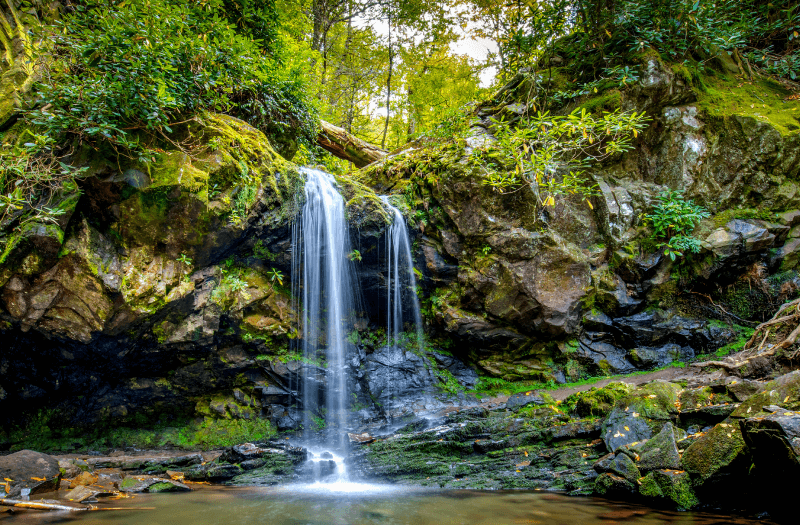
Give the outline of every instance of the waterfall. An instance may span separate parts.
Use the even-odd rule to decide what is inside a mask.
[[[339,437],[338,442],[324,444],[343,450],[347,426],[348,402],[346,363],[347,338],[354,310],[354,292],[358,283],[353,278],[352,262],[348,258],[350,247],[348,227],[345,216],[345,202],[334,186],[334,179],[331,175],[315,169],[301,168],[306,177],[305,192],[306,200],[302,210],[300,221],[293,229],[293,295],[302,296],[302,309],[299,316],[302,329],[302,349],[304,358],[314,361],[320,359],[323,348],[327,370],[325,393],[320,392],[320,379],[304,373],[303,381],[304,429],[315,427],[311,414],[316,408],[318,414],[323,415],[326,428],[335,429]],[[324,397],[324,409],[319,408],[319,400]],[[302,284],[295,279],[302,273]]]
[[[423,330],[419,302],[416,292],[416,281],[409,239],[406,224],[402,213],[395,207],[390,204],[387,195],[380,197],[393,215],[393,221],[386,238],[387,264],[387,345],[394,348],[398,347],[401,336],[404,331],[403,312],[404,306],[410,307],[413,316],[415,343],[420,351],[423,347]]]
[[[356,486],[349,482],[344,460],[349,407],[348,374],[346,355],[349,345],[347,335],[351,331],[356,310],[356,299],[360,297],[359,284],[354,277],[354,264],[349,258],[351,250],[344,200],[336,189],[333,176],[315,169],[301,168],[306,178],[305,201],[301,213],[292,230],[292,294],[302,333],[301,346],[306,362],[316,362],[324,357],[326,367],[324,378],[317,367],[305,365],[301,381],[303,425],[310,456],[307,467],[312,478],[318,481],[325,479],[326,488]],[[415,343],[422,350],[422,324],[408,233],[402,214],[384,196],[383,201],[395,218],[387,233],[387,331],[388,345],[393,352],[403,352],[404,321],[403,316],[404,306],[413,313]],[[328,439],[312,441],[310,429],[316,427],[320,416],[324,416]]]

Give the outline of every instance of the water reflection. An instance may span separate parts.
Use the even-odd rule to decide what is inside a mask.
[[[121,507],[127,510],[99,510],[78,515],[26,512],[0,514],[0,522],[4,525],[22,525],[72,522],[77,525],[114,524],[129,525],[251,525],[255,524],[288,525],[536,525],[585,524],[668,524],[684,525],[741,524],[757,522],[746,518],[699,513],[670,512],[594,498],[578,498],[548,493],[520,492],[442,491],[419,490],[373,485],[372,490],[349,492],[352,486],[340,491],[315,492],[312,485],[301,487],[286,486],[267,489],[204,487],[190,494],[174,495],[140,495],[134,498],[103,503],[100,507]],[[153,506],[156,510],[136,510]],[[772,523],[765,520],[757,520],[762,524]]]

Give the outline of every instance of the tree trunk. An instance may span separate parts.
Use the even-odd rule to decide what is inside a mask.
[[[316,142],[324,149],[339,158],[350,161],[359,168],[361,168],[386,156],[387,152],[381,148],[360,139],[350,134],[341,128],[325,121],[321,121],[321,129]]]
[[[388,25],[389,29],[388,33],[389,53],[389,67],[386,84],[387,88],[386,103],[386,115],[381,145],[381,149],[385,148],[386,139],[387,135],[390,117],[391,84],[393,71],[393,60],[392,33],[391,34],[392,24],[391,11],[388,20]]]

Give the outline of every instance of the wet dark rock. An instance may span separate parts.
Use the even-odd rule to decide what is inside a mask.
[[[366,357],[360,370],[364,378],[363,382],[371,398],[379,403],[386,414],[393,419],[408,415],[417,411],[428,411],[460,403],[442,392],[442,381],[435,372],[436,368],[447,370],[463,387],[472,388],[477,382],[477,373],[453,357],[434,352],[421,355],[401,348],[385,346],[377,349]]]
[[[753,395],[759,392],[763,387],[763,383],[747,379],[729,378],[725,383],[726,390],[731,397],[737,401],[744,401]]]
[[[220,463],[215,460],[206,464],[193,467],[185,472],[185,479],[192,481],[223,481],[228,480],[240,474],[244,471],[240,466],[233,464]]]
[[[622,446],[635,442],[640,442],[649,439],[652,435],[652,430],[643,417],[636,412],[628,411],[618,407],[613,409],[603,423],[602,430],[602,437],[606,445],[607,450],[613,451]]]
[[[583,439],[600,437],[602,429],[602,423],[598,420],[590,420],[588,421],[582,421],[572,422],[561,425],[553,426],[548,430],[553,439],[585,438]]]
[[[423,431],[432,426],[431,421],[427,418],[417,418],[403,426],[396,431],[396,433],[401,434],[405,434],[415,432]]]
[[[536,392],[523,392],[512,395],[507,401],[505,407],[507,409],[515,410],[530,405],[543,405],[546,403],[542,397],[534,393]]]
[[[680,456],[677,448],[673,425],[670,423],[666,423],[660,432],[654,436],[641,446],[640,451],[640,459],[637,464],[639,469],[646,471],[661,469],[680,469]]]
[[[800,413],[782,410],[765,417],[748,418],[740,421],[742,433],[755,467],[760,475],[767,479],[797,479],[800,474]]]
[[[151,493],[158,493],[187,492],[192,490],[188,485],[172,480],[162,479],[157,482],[152,484],[147,487],[146,492]]]
[[[284,454],[285,452],[281,450],[269,448],[263,448],[251,443],[245,443],[230,447],[224,450],[219,460],[230,463],[240,463],[243,461],[251,460],[260,458],[266,455],[277,454]]]
[[[643,496],[651,498],[665,498],[671,500],[680,509],[686,510],[695,507],[700,502],[694,492],[689,474],[687,472],[671,470],[656,470],[646,475],[640,482],[639,489],[639,493]]]
[[[623,477],[618,475],[606,472],[607,473],[600,474],[595,481],[594,492],[600,495],[616,496],[633,494],[636,491],[634,485]]]
[[[58,489],[61,474],[58,461],[51,456],[30,450],[23,450],[4,456],[0,456],[0,479],[11,479],[9,497],[13,497],[24,489],[29,489],[31,495],[54,491]]]
[[[119,491],[127,493],[137,493],[148,492],[152,493],[165,492],[179,492],[192,491],[187,485],[168,478],[141,476],[127,476],[119,484]]]

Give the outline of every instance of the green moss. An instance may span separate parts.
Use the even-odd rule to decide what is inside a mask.
[[[754,332],[754,328],[745,327],[738,325],[733,325],[733,328],[736,332],[736,336],[735,340],[716,350],[715,353],[718,357],[723,357],[736,352],[743,350],[745,345],[750,339]]]
[[[751,81],[743,81],[719,73],[715,75],[704,78],[706,90],[698,93],[698,102],[707,114],[725,119],[736,116],[754,118],[759,121],[770,124],[784,136],[797,134],[800,130],[800,106],[792,103],[786,103],[783,99],[792,94],[778,83],[767,79],[758,79]]]
[[[565,399],[562,404],[565,409],[575,413],[582,417],[595,416],[603,416],[607,415],[618,401],[631,393],[631,388],[627,383],[621,382],[613,382],[601,388],[591,388],[590,390],[573,394]]]
[[[722,211],[712,217],[713,223],[716,228],[724,227],[727,223],[734,219],[745,220],[758,219],[768,221],[774,221],[776,218],[776,213],[772,211],[764,209],[742,208],[733,208]]]
[[[713,428],[706,434],[690,445],[685,451],[682,457],[682,464],[685,470],[704,481],[722,469],[728,466],[746,452],[746,447],[737,423],[728,418]]]
[[[370,188],[348,176],[338,176],[336,181],[346,202],[346,209],[349,222],[357,227],[362,228],[369,226],[383,226],[392,222],[379,196]]]
[[[651,472],[640,480],[639,489],[639,493],[643,496],[647,497],[660,498],[665,497],[658,483],[656,482],[654,474]]]
[[[580,109],[584,109],[588,112],[598,114],[604,112],[612,112],[621,108],[622,100],[622,94],[620,90],[616,89],[611,89],[600,93],[581,102],[578,108]]]

